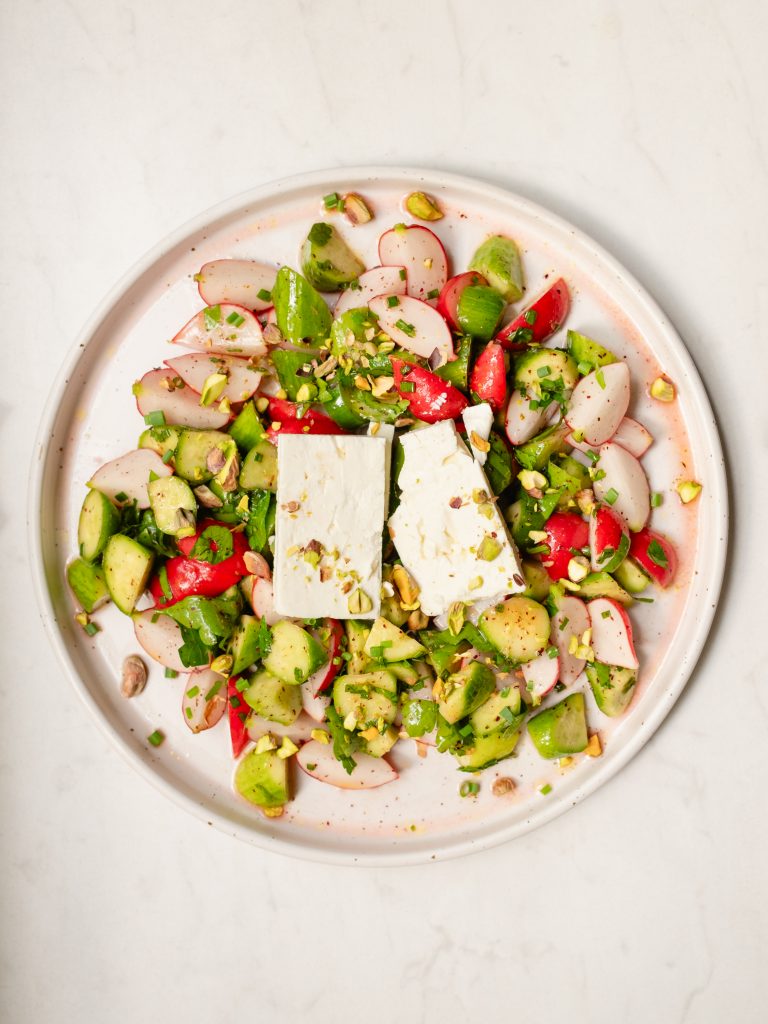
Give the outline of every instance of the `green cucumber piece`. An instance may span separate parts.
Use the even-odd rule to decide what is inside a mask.
[[[328,415],[341,427],[348,430],[353,430],[365,425],[367,420],[353,409],[350,402],[351,389],[345,385],[335,383],[331,389],[331,400],[323,404],[323,410]]]
[[[346,401],[353,412],[365,422],[370,421],[388,423],[395,423],[398,418],[403,415],[407,408],[407,403],[403,401],[385,401],[378,399],[369,392],[363,391],[353,387],[347,387],[347,393]],[[346,387],[343,383],[340,388],[344,389]],[[395,394],[393,391],[388,394]]]
[[[181,432],[185,428],[177,426],[162,425],[148,428],[139,436],[138,447],[155,451],[162,458],[167,457],[169,452],[174,452]]]
[[[250,677],[248,687],[241,695],[250,708],[260,716],[270,721],[287,726],[293,724],[302,709],[301,689],[297,686],[289,685],[263,669]]]
[[[212,454],[216,448],[222,453],[226,464],[237,452],[236,443],[229,434],[214,430],[183,429],[179,434],[174,461],[174,467],[176,475],[195,485],[211,480],[217,474],[209,468],[209,464],[217,465],[212,459]]]
[[[242,615],[239,623],[232,637],[230,649],[230,653],[233,658],[233,663],[231,671],[232,676],[239,675],[260,658],[261,651],[260,636],[261,630],[260,621],[257,617],[249,615]]]
[[[310,347],[324,344],[327,340],[331,324],[331,313],[325,301],[305,278],[290,268],[284,266],[278,271],[272,293],[277,325],[285,339],[296,345],[308,343]]]
[[[526,597],[512,596],[484,612],[480,618],[478,625],[481,632],[504,656],[517,663],[527,662],[536,657],[547,644],[550,636],[550,620],[547,611],[541,604]]]
[[[510,728],[515,730],[522,720],[527,710],[522,706],[522,699],[519,689],[513,685],[504,690],[492,692],[486,701],[470,715],[470,720],[475,736],[485,736],[496,731]],[[514,721],[509,720],[510,715],[514,717]]]
[[[526,586],[523,596],[530,598],[538,602],[542,602],[546,600],[549,594],[551,580],[546,570],[540,562],[524,559],[521,564]]]
[[[408,635],[385,618],[379,617],[373,623],[365,643],[364,652],[373,660],[381,662],[397,662],[419,657],[426,652],[426,648],[416,639]]]
[[[489,449],[484,469],[491,489],[496,496],[500,495],[513,481],[514,459],[505,441],[495,429],[489,436],[490,451]]]
[[[277,449],[269,440],[264,439],[249,451],[242,464],[239,477],[239,485],[242,490],[266,490],[272,492],[277,491]]]
[[[498,291],[507,302],[515,302],[522,298],[524,290],[524,276],[520,254],[517,244],[510,238],[499,235],[488,237],[478,248],[469,263],[468,269],[476,271],[484,277],[490,286]]]
[[[148,483],[148,492],[150,504],[158,529],[163,533],[178,539],[194,535],[196,528],[197,501],[188,483],[177,476],[156,478]]]
[[[327,651],[303,628],[287,621],[278,621],[272,629],[271,646],[269,653],[263,660],[263,665],[270,673],[289,685],[298,685],[302,683],[328,660]]]
[[[355,718],[359,728],[377,724],[378,720],[382,719],[388,724],[394,722],[398,710],[397,695],[397,680],[393,673],[387,670],[377,670],[365,673],[338,676],[333,685],[333,704],[343,722],[351,713]]]
[[[106,584],[103,570],[98,566],[78,557],[67,566],[66,574],[69,585],[81,607],[86,613],[90,614],[106,602],[109,598],[109,594]]]
[[[457,319],[462,330],[465,334],[484,342],[490,341],[495,334],[506,305],[504,297],[494,288],[483,285],[470,285],[461,292],[457,306]]]
[[[427,699],[407,699],[403,701],[401,712],[402,716],[403,726],[409,737],[418,738],[430,733],[435,729],[437,721],[437,702]]]
[[[571,355],[560,349],[538,348],[529,350],[517,357],[515,364],[515,385],[522,393],[537,394],[545,386],[562,380],[564,390],[572,390],[579,379],[577,364]]]
[[[563,451],[566,447],[566,438],[569,432],[567,426],[563,424],[556,424],[546,429],[523,444],[515,448],[515,456],[520,466],[526,469],[543,471],[554,454]]]
[[[626,558],[613,573],[616,581],[628,594],[633,595],[641,593],[646,589],[650,582],[649,578],[632,558]]]
[[[470,714],[483,704],[495,688],[495,676],[487,666],[478,661],[473,661],[463,669],[450,675],[443,683],[438,700],[439,712],[448,724],[454,724],[460,719]]]
[[[630,605],[633,600],[632,596],[617,583],[606,571],[590,573],[579,585],[578,597],[587,600],[602,597],[613,599],[624,605]]]
[[[367,362],[366,371],[378,375],[382,373],[391,374],[392,370],[389,356],[376,352],[376,335],[379,329],[377,316],[365,305],[345,311],[332,321],[330,333],[330,353],[343,365],[349,361],[357,365],[365,358]]]
[[[311,389],[310,394],[312,400],[317,396],[317,389],[313,375],[303,377],[297,372],[308,366],[314,354],[310,351],[299,352],[291,350],[271,349],[270,357],[276,370],[280,384],[285,391],[289,400],[296,401],[300,388],[307,386]]]
[[[538,713],[528,723],[528,731],[537,750],[542,757],[550,759],[558,758],[581,752],[587,747],[588,739],[584,695],[578,692],[570,695],[557,704]]]
[[[608,717],[617,717],[626,711],[634,695],[637,679],[636,671],[621,667],[607,665],[600,662],[595,662],[586,665],[586,674],[592,690],[598,709]]]
[[[348,651],[350,658],[346,668],[350,674],[358,674],[366,671],[372,661],[365,653],[365,646],[370,629],[370,627],[358,620],[346,620],[345,629]]]
[[[552,487],[558,489],[561,493],[559,504],[566,504],[571,497],[580,491],[591,486],[588,470],[571,456],[563,453],[555,453],[549,460],[545,471]]]
[[[249,400],[243,406],[239,414],[229,428],[229,434],[235,441],[239,449],[245,452],[249,451],[266,438],[266,433],[253,401]]]
[[[567,330],[567,347],[576,364],[583,367],[586,363],[590,368],[585,372],[590,372],[596,368],[616,362],[617,358],[612,352],[588,337],[575,331]]]
[[[387,668],[400,682],[409,687],[413,686],[422,678],[416,668],[408,661],[387,663]]]
[[[333,225],[323,222],[316,222],[311,228],[301,250],[300,260],[302,272],[309,283],[322,292],[336,292],[357,279],[366,270],[365,265],[352,250]]]
[[[362,751],[374,757],[381,757],[387,754],[392,749],[399,738],[399,730],[390,724],[384,731],[379,733],[376,737],[363,740],[361,747]]]
[[[120,523],[120,514],[107,496],[93,488],[87,494],[82,506],[78,522],[78,544],[81,557],[87,561],[93,561],[103,552],[111,536],[118,531]]]
[[[275,751],[270,750],[259,753],[253,749],[239,763],[236,770],[234,783],[236,791],[249,802],[261,808],[270,809],[284,806],[290,799],[287,759],[280,758]]]
[[[465,392],[469,389],[469,366],[472,352],[473,340],[469,335],[463,335],[457,341],[456,358],[433,370],[435,374],[454,386]]]
[[[475,772],[484,770],[511,756],[516,748],[520,734],[519,730],[509,729],[500,729],[485,735],[475,737],[470,748],[458,755],[460,770],[468,772]]]
[[[115,534],[108,540],[103,557],[103,567],[105,580],[110,596],[117,607],[125,614],[131,615],[138,600],[145,591],[154,561],[153,553],[133,539],[121,534]]]

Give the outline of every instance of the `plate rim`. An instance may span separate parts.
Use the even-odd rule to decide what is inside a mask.
[[[446,860],[489,849],[531,832],[555,819],[596,791],[625,767],[654,735],[690,681],[700,659],[720,599],[729,549],[730,504],[724,452],[714,411],[705,386],[685,342],[654,298],[625,266],[592,237],[565,218],[515,192],[479,178],[436,169],[406,166],[363,165],[351,167],[331,167],[279,178],[228,197],[187,220],[148,249],[109,289],[71,343],[45,400],[34,444],[27,493],[27,537],[31,554],[32,579],[38,610],[49,640],[74,689],[104,735],[133,769],[175,804],[222,832],[261,849],[317,863],[387,867],[404,866]],[[697,619],[686,662],[679,667],[661,699],[644,719],[641,728],[618,752],[590,773],[574,792],[539,805],[533,818],[497,827],[483,835],[461,839],[446,846],[441,840],[413,851],[404,846],[385,852],[327,848],[242,827],[208,803],[197,800],[155,770],[149,752],[139,752],[107,720],[76,668],[57,623],[56,611],[45,573],[41,504],[48,458],[46,441],[51,435],[71,377],[89,341],[117,303],[151,267],[192,234],[250,204],[308,187],[331,188],[341,178],[359,181],[389,178],[470,192],[504,205],[511,203],[537,219],[571,235],[622,282],[665,335],[686,370],[693,403],[704,423],[711,461],[712,522],[722,530],[723,543],[717,547],[707,573],[710,581],[705,609]]]

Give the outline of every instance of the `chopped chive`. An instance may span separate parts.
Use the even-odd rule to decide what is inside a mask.
[[[171,668],[165,668],[164,674],[165,678],[177,678],[179,673]]]
[[[264,302],[268,302],[272,301],[272,294],[269,290],[262,288],[257,292],[257,296],[260,300]]]
[[[152,615],[151,620],[150,620],[152,624],[155,624],[158,620],[160,616],[160,612],[156,612]]]
[[[168,465],[173,458],[174,454],[174,449],[169,449],[163,454],[162,459],[163,463]]]
[[[552,786],[549,784],[545,784],[544,786],[540,787],[539,792],[543,795],[548,795],[552,790]]]
[[[204,315],[204,322],[206,329],[210,330],[215,328],[221,321],[221,309],[220,305],[217,305],[208,307],[203,311]]]
[[[541,404],[538,400],[532,399],[529,403],[529,409],[532,411],[536,411]]]
[[[323,203],[325,208],[329,210],[338,208],[340,196],[336,192],[332,192],[323,197]]]
[[[387,297],[387,307],[392,308],[399,306],[399,299],[396,295],[392,295]]]
[[[241,706],[241,699],[236,695],[234,694],[229,697],[229,702],[231,707],[236,710],[237,708]]]
[[[309,771],[313,771],[317,768],[317,764],[315,763],[308,763],[307,766],[307,770]]]
[[[551,367],[547,365],[548,366],[542,366],[537,369],[537,375],[539,378],[543,378],[549,375],[551,371]]]
[[[146,425],[153,427],[163,426],[166,422],[164,413],[160,410],[156,410],[149,413],[144,416],[144,421]]]
[[[599,460],[600,457],[598,452],[594,450],[590,449],[586,453],[587,456],[593,464],[596,464]]]
[[[85,633],[90,637],[94,636],[100,631],[100,627],[96,623],[92,622],[88,622],[83,628]]]
[[[577,369],[580,375],[584,376],[588,374],[592,371],[592,364],[586,361],[582,361],[577,364]]]
[[[604,470],[598,470],[593,473],[592,479],[595,481],[598,481],[604,478],[606,474]]]
[[[124,502],[128,500],[128,496],[125,492],[121,491],[114,495],[116,501],[120,502]]]
[[[431,290],[427,293],[427,299],[433,299],[438,298],[440,293],[438,288],[437,290],[436,288]]]
[[[546,553],[550,553],[550,547],[546,544],[539,544],[532,547],[528,548],[529,553],[534,554]]]
[[[411,337],[415,336],[416,332],[415,326],[401,319],[399,319],[395,322],[395,326],[408,336]]]
[[[401,382],[399,390],[404,393],[410,393],[414,392],[415,388],[415,383],[408,381]]]
[[[186,709],[185,707],[185,714],[188,719],[191,720],[193,716],[193,712],[191,708],[187,707]]]
[[[240,314],[234,311],[228,315],[226,319],[226,322],[236,327],[240,327],[245,321],[245,318]]]
[[[480,788],[478,783],[469,781],[464,781],[459,788],[459,795],[463,798],[471,795],[473,796],[477,794]]]
[[[547,656],[551,659],[555,659],[558,655],[558,650],[556,646],[552,645],[547,648]]]
[[[406,271],[405,268],[400,268],[399,272],[399,276],[400,280],[405,281],[407,277]]]
[[[164,734],[159,730],[154,730],[147,738],[148,742],[155,747],[159,747],[163,742],[165,738]]]
[[[663,494],[658,492],[651,493],[650,503],[652,508],[656,508],[661,506],[663,502]]]
[[[603,370],[599,369],[596,373],[596,378],[597,382],[601,389],[605,389],[606,385]]]
[[[207,702],[213,699],[219,691],[223,685],[223,681],[224,680],[220,679],[212,685],[204,697],[205,701]]]
[[[618,492],[614,488],[610,488],[606,493],[604,497],[607,503],[612,506],[614,505],[619,496]]]
[[[538,315],[536,310],[530,309],[524,313],[524,318],[527,324],[531,325],[535,324]]]
[[[467,724],[458,731],[460,735],[465,738],[469,737],[473,733],[473,729],[471,724]]]
[[[200,691],[199,686],[195,685],[186,691],[186,697],[193,698],[198,695]]]
[[[300,668],[296,667],[294,670],[294,677],[297,683],[302,682],[302,672]]]
[[[500,716],[503,720],[509,724],[515,724],[515,716],[509,707],[503,707],[500,712]]]
[[[239,678],[235,684],[235,688],[241,693],[248,689],[250,685],[249,680],[245,678]]]

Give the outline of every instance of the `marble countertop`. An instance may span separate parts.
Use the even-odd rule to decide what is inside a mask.
[[[765,335],[768,328],[768,64],[768,10],[759,0],[628,4],[555,0],[542,9],[508,1],[353,4],[169,1],[162,4],[32,0],[2,9],[2,294],[5,370],[2,396],[0,535],[6,566],[0,604],[4,741],[0,747],[1,954],[0,1018],[11,1024],[153,1020],[191,1024],[259,1019],[285,1022],[488,1020],[602,1022],[754,1022],[765,1019],[768,883],[765,868],[768,698],[762,652],[765,559],[752,546],[767,504]],[[25,543],[25,497],[36,424],[68,345],[103,294],[156,239],[223,197],[296,171],[368,163],[426,165],[481,177],[537,200],[586,230],[624,262],[671,315],[701,371],[719,418],[735,493],[729,574],[710,640],[686,692],[653,740],[618,777],[571,812],[533,834],[472,858],[423,867],[382,870],[319,866],[269,855],[226,838],[169,803],[127,768],[86,714],[50,650],[35,608]]]

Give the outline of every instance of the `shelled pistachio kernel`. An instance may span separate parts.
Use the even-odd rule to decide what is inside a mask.
[[[674,386],[670,381],[663,377],[657,377],[651,385],[650,392],[652,398],[662,402],[671,403],[675,398],[675,390]]]
[[[409,194],[405,200],[405,208],[411,215],[419,219],[427,221],[436,221],[443,218],[444,214],[433,197],[421,191],[416,191]]]
[[[373,214],[370,208],[362,196],[357,193],[352,192],[344,195],[343,200],[343,211],[349,221],[354,225],[364,224],[369,222],[373,219]]]
[[[695,481],[682,481],[677,486],[677,491],[683,504],[687,504],[695,500],[699,495],[702,489],[702,485]]]

